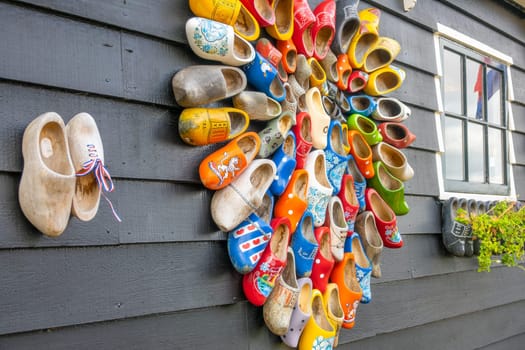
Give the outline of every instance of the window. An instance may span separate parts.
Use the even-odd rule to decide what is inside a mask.
[[[443,102],[443,110],[441,121],[444,149],[442,165],[445,192],[454,192],[499,195],[510,195],[509,170],[507,101],[507,88],[506,65],[489,56],[460,45],[445,38],[439,40],[442,69],[441,87]]]

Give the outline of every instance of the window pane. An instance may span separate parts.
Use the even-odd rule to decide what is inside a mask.
[[[503,134],[501,130],[492,128],[489,128],[488,131],[489,153],[489,179],[490,183],[504,184],[503,178],[504,170],[504,158],[503,154],[504,150],[503,145]]]
[[[467,116],[481,120],[483,119],[483,65],[473,60],[467,59],[466,62],[466,85],[467,107]]]
[[[498,125],[502,125],[502,79],[502,75],[500,71],[488,67],[487,70],[486,82],[487,86],[487,111],[488,121]]]
[[[458,114],[462,114],[462,110],[461,69],[461,58],[459,55],[447,50],[444,50],[444,106],[446,111]]]
[[[445,178],[453,180],[464,180],[464,168],[463,145],[463,138],[462,121],[458,119],[447,117],[445,117],[445,130],[444,134],[445,144],[445,167],[446,171]]]
[[[469,181],[474,182],[481,183],[485,182],[484,161],[484,142],[483,127],[480,125],[472,123],[468,123],[468,169]]]

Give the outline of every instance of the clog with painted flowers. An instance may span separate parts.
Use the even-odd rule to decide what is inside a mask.
[[[249,41],[254,41],[260,36],[260,27],[258,23],[251,13],[244,7],[240,0],[223,0],[219,1],[213,0],[189,0],[189,6],[194,15],[223,23],[232,27],[239,36]]]
[[[291,128],[293,123],[292,117],[288,114],[281,114],[280,116],[269,121],[264,129],[259,132],[258,134],[261,140],[261,147],[259,151],[259,157],[266,158],[273,154],[283,143],[286,136],[288,132]]]
[[[298,53],[303,54],[308,57],[312,57],[314,53],[314,44],[312,34],[312,29],[316,22],[316,18],[311,9],[307,0],[294,0],[294,28],[292,36],[292,39],[297,49]]]
[[[187,20],[185,28],[188,42],[193,52],[200,57],[209,60],[218,61],[230,66],[240,66],[245,65],[252,61],[255,57],[255,50],[250,42],[241,37],[236,34],[231,26],[219,22],[204,18],[198,17],[194,17]]]
[[[325,152],[322,150],[315,150],[307,154],[305,168],[308,172],[309,176],[308,193],[308,210],[313,214],[315,227],[322,226],[325,221],[326,211],[330,197],[332,196],[333,190],[327,177],[326,170]]]
[[[344,247],[348,231],[348,226],[345,220],[343,207],[340,198],[336,196],[332,196],[327,207],[326,219],[324,225],[330,229],[331,252],[333,257],[336,261],[341,261],[344,253]]]
[[[346,173],[351,174],[353,178],[354,184],[355,194],[357,198],[359,206],[359,211],[364,211],[366,206],[365,197],[365,191],[367,184],[366,179],[361,172],[358,167],[353,156],[349,158],[347,169],[346,168]]]
[[[343,137],[341,124],[339,120],[331,120],[328,132],[327,145],[325,149],[326,169],[328,179],[333,189],[333,195],[337,194],[340,190],[343,175],[347,166],[348,156],[345,152],[343,145]]]
[[[287,263],[287,253],[289,244],[290,236],[289,222],[287,218],[276,218],[271,221],[270,225],[274,231],[271,238],[262,255],[256,267],[250,272],[244,275],[242,283],[244,293],[248,301],[256,306],[262,306],[265,302],[273,289],[277,279]]]
[[[248,165],[255,157],[259,151],[260,143],[259,136],[254,132],[247,132],[240,135],[223,147],[212,153],[202,160],[199,167],[199,174],[202,184],[207,188],[213,190],[218,190],[227,186],[238,176],[245,170]]]
[[[367,188],[365,192],[366,206],[366,210],[371,211],[374,217],[378,231],[385,247],[390,248],[401,248],[403,245],[403,240],[398,228],[396,215],[388,205],[377,192],[374,188]]]
[[[185,143],[195,146],[201,146],[230,140],[242,134],[247,128],[249,124],[249,118],[247,113],[239,109],[228,107],[221,107],[219,108],[188,108],[184,109],[179,118],[178,128],[180,137]]]
[[[375,173],[374,177],[368,179],[368,185],[376,190],[387,204],[389,205],[396,215],[404,215],[408,213],[410,209],[406,201],[405,202],[404,192],[405,188],[403,182],[393,176],[381,161],[377,161],[373,163]]]

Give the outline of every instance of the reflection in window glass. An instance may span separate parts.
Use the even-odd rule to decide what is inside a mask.
[[[504,170],[503,144],[503,135],[501,130],[492,128],[488,128],[488,141],[489,145],[488,149],[489,155],[489,179],[490,183],[504,184],[503,175],[504,173],[503,168]]]
[[[487,113],[488,121],[498,125],[502,125],[502,83],[501,72],[493,69],[488,68],[487,71],[486,81],[487,87]]]
[[[445,166],[447,179],[456,180],[464,180],[464,169],[463,146],[463,140],[462,121],[458,119],[446,117],[445,120],[445,132],[444,136],[445,140],[445,145],[446,161]]]
[[[445,49],[444,54],[444,106],[446,111],[458,114],[462,114],[461,75],[461,58],[459,55]]]
[[[484,101],[483,96],[483,65],[473,60],[467,59],[466,62],[466,86],[467,108],[467,116],[473,118],[481,120],[483,119],[483,105]]]
[[[469,181],[483,183],[485,179],[484,168],[484,145],[483,128],[481,125],[470,123],[468,125],[468,167]]]

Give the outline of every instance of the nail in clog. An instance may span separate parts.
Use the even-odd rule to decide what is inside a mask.
[[[294,16],[293,0],[272,0],[272,7],[275,13],[275,22],[273,25],[266,27],[266,32],[272,37],[278,40],[291,40],[294,30],[294,23],[293,14]]]
[[[314,226],[317,227],[321,226],[325,222],[326,210],[328,203],[333,191],[333,189],[328,180],[326,172],[325,157],[324,151],[320,150],[317,150],[310,152],[306,158],[306,163],[305,168],[308,172],[309,176],[308,195],[307,194],[308,202],[308,210],[313,214],[314,220]]]
[[[273,155],[272,158],[276,166],[277,171],[275,178],[272,183],[269,190],[274,196],[280,196],[285,190],[291,178],[296,166],[295,152],[296,146],[295,137],[292,131],[288,131],[282,144]],[[292,231],[296,228],[293,226]]]
[[[315,238],[314,234],[313,217],[309,211],[305,211],[301,219],[296,227],[296,229],[292,236],[291,242],[291,246],[294,252],[296,259],[296,272],[298,277],[308,277],[311,275],[313,263],[319,247],[319,245]]]
[[[348,97],[348,99],[351,109],[351,114],[359,114],[363,116],[368,117],[376,108],[376,103],[374,99],[367,95],[355,95]]]
[[[356,195],[359,205],[359,211],[364,211],[366,206],[365,199],[366,179],[362,174],[357,165],[354,158],[350,157],[347,168],[347,173],[352,175],[354,182],[354,187]]]
[[[336,83],[338,82],[339,78],[337,67],[337,56],[330,50],[329,49],[325,57],[320,62],[321,65],[326,74],[326,78],[331,82]]]
[[[342,204],[344,216],[349,234],[351,234],[354,230],[354,226],[356,218],[358,214],[360,205],[358,200],[354,186],[354,180],[352,174],[345,174],[343,176],[341,189],[338,194]],[[363,191],[363,203],[364,201],[364,188]]]
[[[329,280],[338,285],[339,291],[340,303],[343,309],[344,317],[342,328],[350,329],[354,327],[358,307],[363,293],[357,278],[354,253],[346,252],[344,254],[343,260],[335,264]]]
[[[245,74],[239,68],[214,65],[197,65],[187,67],[177,72],[172,79],[172,87],[177,104],[183,107],[196,107],[231,97],[240,93],[246,88],[247,82]]]
[[[259,23],[260,27],[266,27],[275,24],[275,14],[274,10],[272,6],[268,0],[240,0],[244,7],[251,13],[258,23]]]
[[[392,175],[396,178],[403,182],[409,180],[414,176],[414,172],[412,168],[408,162],[406,156],[398,149],[384,142],[381,142],[372,148],[373,157],[373,161],[381,161]]]
[[[347,90],[348,86],[349,78],[351,74],[352,70],[352,68],[349,63],[348,56],[345,54],[341,54],[339,55],[338,56],[337,63],[338,77],[337,86],[341,91]]]
[[[227,243],[228,254],[231,262],[236,271],[242,274],[246,274],[253,270],[257,264],[272,235],[273,231],[269,224],[255,213],[252,213],[240,224],[229,233]]]
[[[216,225],[224,232],[230,231],[237,226],[252,213],[259,208],[268,189],[275,175],[276,169],[274,164],[271,160],[265,159],[256,159],[251,162],[246,170],[226,187],[214,193],[211,200],[211,210],[212,218]]]
[[[311,307],[312,311],[312,315],[308,321],[299,340],[298,349],[300,350],[323,349],[332,349],[335,339],[335,330],[330,323],[325,312],[322,292],[318,290],[314,289],[312,293]]]
[[[294,27],[292,37],[292,39],[298,51],[298,53],[303,54],[308,57],[312,57],[314,52],[314,44],[312,34],[312,29],[316,20],[315,16],[310,8],[307,0],[294,0]]]
[[[336,196],[330,197],[330,200],[327,209],[326,219],[324,225],[330,229],[331,252],[335,261],[341,261],[343,258],[345,242],[348,232],[348,226],[345,220],[343,208],[341,200]]]
[[[312,268],[311,278],[314,288],[324,292],[328,283],[328,280],[335,263],[331,252],[330,229],[324,226],[315,228],[314,233],[319,246]]]
[[[304,167],[306,158],[310,151],[312,147],[311,126],[311,122],[310,115],[306,112],[301,112],[297,114],[297,123],[292,127],[292,131],[296,138],[296,153],[297,169],[303,169]]]
[[[312,283],[310,279],[306,277],[298,279],[299,295],[291,317],[289,328],[285,334],[280,337],[283,343],[293,348],[297,347],[301,335],[307,322],[310,318],[312,313],[311,305],[312,293]]]
[[[311,68],[312,74],[310,75],[309,82],[309,86],[312,87],[317,87],[319,88],[326,80],[326,74],[323,68],[317,59],[313,57],[307,59],[307,61]]]
[[[308,174],[306,170],[302,169],[294,171],[284,193],[280,197],[276,202],[274,211],[276,217],[287,217],[290,221],[290,226],[292,234],[296,229],[297,225],[306,210],[308,205],[307,202]]]
[[[401,248],[403,245],[403,241],[397,225],[397,220],[395,214],[389,206],[373,188],[367,188],[365,192],[366,206],[366,210],[370,211],[373,213],[377,229],[383,241],[384,246],[390,248]]]
[[[27,219],[44,235],[55,237],[61,235],[66,228],[70,217],[76,181],[75,170],[71,159],[64,122],[58,114],[53,112],[48,112],[34,119],[26,128],[23,135],[22,152],[24,163],[21,180],[19,187],[19,201],[22,211]]]
[[[334,349],[338,344],[338,340],[341,328],[343,323],[344,317],[344,312],[341,305],[339,292],[338,285],[334,283],[328,283],[327,287],[323,295],[323,300],[324,304],[325,312],[330,323],[335,330],[334,345]]]
[[[231,26],[211,20],[199,17],[194,17],[187,20],[185,27],[187,39],[191,49],[199,57],[209,60],[218,61],[231,66],[240,66],[250,63],[255,57],[255,50],[249,42],[236,34]]]
[[[261,147],[259,151],[259,156],[262,158],[266,158],[273,154],[282,144],[284,141],[285,136],[291,128],[293,123],[292,117],[287,114],[280,114],[282,115],[268,122],[266,127],[258,133],[261,140]]]
[[[360,132],[356,130],[348,130],[348,139],[351,146],[351,152],[354,161],[360,173],[366,178],[372,178],[374,175],[374,171],[372,161],[372,151],[370,147]],[[356,178],[354,175],[354,181]]]
[[[264,38],[260,38],[257,42],[256,46],[256,50],[276,68],[279,76],[282,82],[286,82],[288,79],[288,74],[284,68],[282,64],[282,53],[275,47],[273,45],[268,39]]]
[[[392,66],[384,67],[382,68],[370,73],[368,81],[366,87],[364,88],[364,92],[369,95],[374,96],[386,95],[398,89],[402,84],[405,79],[406,75],[405,71],[403,69]]]
[[[380,10],[376,8],[370,8],[359,11],[360,27],[353,37],[351,41],[347,52],[351,66],[356,69],[360,69],[363,67],[365,58],[368,53],[376,44],[379,38],[378,33],[378,29],[380,14]]]
[[[387,66],[396,58],[399,53],[401,48],[399,43],[394,39],[387,37],[379,37],[376,44],[366,55],[363,66],[363,70],[369,73]]]
[[[325,111],[323,107],[320,92],[318,88],[315,87],[308,90],[305,96],[306,106],[311,118],[312,128],[311,132],[312,134],[312,146],[320,150],[326,148],[328,131],[330,120],[330,116]]]
[[[400,123],[394,122],[383,122],[379,124],[378,129],[381,134],[383,138],[383,141],[399,149],[405,148],[412,144],[415,141],[416,137],[406,126]]]
[[[358,30],[360,25],[360,21],[357,10],[359,2],[359,0],[338,0],[336,3],[336,12],[335,37],[332,43],[331,47],[336,55],[348,53],[349,46],[352,39]]]
[[[404,193],[404,186],[403,182],[393,176],[384,165],[382,162],[376,160],[373,164],[375,174],[373,178],[368,179],[369,186],[375,189],[394,212],[397,215],[404,215],[408,213],[410,209],[405,200]]]
[[[410,108],[396,98],[390,97],[381,97],[377,99],[377,104],[375,109],[372,113],[372,118],[378,121],[400,122],[406,120],[410,116],[411,112]]]
[[[65,132],[67,136],[71,160],[77,176],[76,185],[72,202],[71,213],[81,221],[89,221],[94,218],[98,210],[101,195],[102,191],[113,192],[113,184],[111,178],[104,165],[104,149],[97,125],[93,117],[87,113],[79,113],[72,118],[67,124],[65,128]],[[115,217],[119,222],[121,221],[108,198],[104,196],[109,203]]]
[[[257,91],[243,91],[232,98],[234,107],[245,111],[249,116],[250,120],[268,121],[278,117],[282,112],[281,104],[272,98],[267,96],[265,93]]]
[[[360,114],[355,113],[350,115],[348,119],[348,126],[350,130],[357,130],[361,134],[368,145],[372,146],[377,144],[382,141],[382,137],[377,128],[377,125],[370,119]]]
[[[345,244],[345,252],[349,252],[354,254],[357,279],[359,283],[362,290],[362,294],[361,303],[365,304],[370,302],[372,298],[370,284],[371,280],[372,266],[371,262],[366,254],[365,250],[362,244],[361,239],[358,233],[354,232],[347,240]]]
[[[363,90],[365,87],[368,81],[369,76],[368,73],[355,69],[357,70],[353,70],[349,77],[347,91],[351,93],[357,93]]]
[[[294,74],[296,69],[297,63],[297,56],[298,54],[295,45],[291,39],[286,40],[278,40],[276,44],[277,48],[282,54],[282,62],[283,66],[287,73]]]
[[[293,311],[297,301],[300,292],[297,279],[295,272],[295,259],[292,249],[288,246],[286,265],[277,279],[275,285],[263,306],[263,318],[267,327],[272,333],[280,336],[285,335],[288,330],[291,320]]]
[[[178,128],[181,139],[186,143],[190,145],[197,146],[212,144],[230,140],[242,134],[247,128],[249,124],[249,118],[247,113],[239,109],[228,107],[220,108],[188,108],[184,109],[179,118]]]
[[[195,16],[202,17],[219,22],[223,23],[232,27],[238,35],[248,41],[254,41],[260,36],[260,27],[257,21],[249,11],[244,6],[239,0],[223,0],[219,1],[213,0],[189,0],[189,5],[190,9]]]
[[[464,198],[460,199],[452,197],[445,201],[442,207],[442,217],[443,221],[442,230],[442,238],[444,246],[448,252],[456,256],[460,257],[465,255],[465,242],[470,230],[468,226],[455,219],[458,217],[458,209],[463,209],[463,217],[465,217],[467,213],[467,202]]]
[[[313,10],[316,20],[312,28],[312,35],[314,46],[314,50],[313,54],[316,59],[321,60],[326,56],[334,39],[335,34],[336,14],[336,6],[334,0],[324,0]]]
[[[255,54],[255,59],[242,67],[242,68],[246,75],[248,81],[253,87],[279,102],[283,101],[286,93],[284,89],[283,84],[277,73],[277,69],[257,51]]]
[[[348,155],[344,153],[343,143],[342,128],[341,123],[337,120],[331,120],[328,133],[327,145],[325,149],[326,166],[327,176],[330,183],[333,189],[333,195],[337,194],[340,190],[341,186],[342,178],[346,168],[348,160]]]
[[[371,261],[372,265],[372,277],[381,278],[380,254],[381,255],[383,248],[383,242],[376,226],[373,213],[369,211],[364,211],[358,215],[355,223],[356,231],[361,238],[361,241],[365,249],[367,255]]]
[[[218,190],[227,186],[244,171],[250,162],[254,159],[258,152],[260,147],[260,140],[257,134],[253,132],[247,132],[242,134],[223,147],[204,158],[199,167],[199,174],[202,184],[207,188],[213,190]]]
[[[270,224],[274,231],[272,236],[261,257],[255,269],[243,276],[243,290],[247,300],[255,306],[262,306],[265,302],[273,289],[277,279],[286,265],[287,261],[287,256],[290,234],[288,218],[274,218]]]

